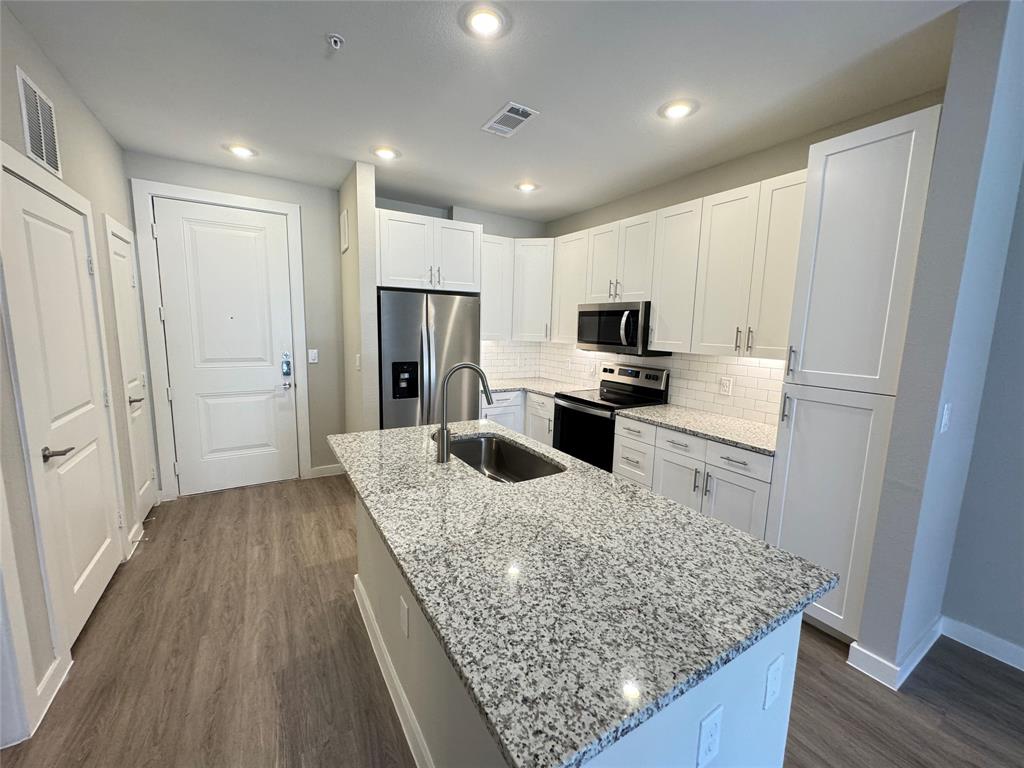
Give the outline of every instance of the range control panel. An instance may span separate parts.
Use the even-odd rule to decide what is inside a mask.
[[[601,381],[611,381],[630,384],[657,390],[666,390],[668,383],[668,370],[651,368],[640,366],[633,366],[611,363],[601,363]]]

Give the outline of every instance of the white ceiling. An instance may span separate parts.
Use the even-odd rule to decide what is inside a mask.
[[[128,149],[336,187],[355,160],[371,160],[370,146],[391,143],[404,153],[398,163],[377,165],[380,194],[435,205],[459,204],[540,220],[553,220],[944,85],[952,36],[951,2],[541,2],[504,4],[513,24],[504,37],[486,42],[467,36],[457,22],[464,4],[424,2],[13,2],[11,9],[117,140]],[[541,110],[516,136],[505,140],[478,128],[509,99]],[[673,97],[695,98],[702,106],[693,117],[672,125],[654,115],[659,105]],[[240,162],[220,148],[232,140],[258,148],[256,160]],[[343,51],[328,56],[325,33],[344,35]],[[528,197],[512,188],[524,178],[543,187]]]

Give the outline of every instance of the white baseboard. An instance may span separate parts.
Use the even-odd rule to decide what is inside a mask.
[[[1019,670],[1024,671],[1024,647],[993,635],[973,626],[948,617],[943,617],[943,634],[957,641]]]
[[[372,646],[413,756],[417,768],[436,768],[417,720],[396,672],[366,593],[358,574],[354,578],[354,594]]]
[[[343,470],[340,464],[336,463],[337,464],[324,465],[311,468],[308,473],[303,477],[307,478],[313,478],[336,475],[343,474]]]
[[[857,642],[851,644],[847,663],[851,666],[893,690],[898,690],[943,633],[943,619],[939,617],[901,663],[897,665],[866,649]]]

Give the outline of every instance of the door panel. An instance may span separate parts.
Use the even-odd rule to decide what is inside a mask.
[[[744,352],[754,357],[783,359],[787,350],[789,323],[792,310],[807,171],[802,170],[761,182],[753,273],[744,342]]]
[[[692,352],[719,355],[739,355],[743,346],[740,336],[746,321],[752,274],[760,184],[753,184],[708,197],[703,199],[699,258],[694,308]]]
[[[794,383],[887,394],[896,392],[939,114],[937,106],[811,146],[809,156],[808,177],[789,342],[795,349],[790,380]]]
[[[379,285],[384,286],[415,288],[429,288],[433,286],[434,244],[434,220],[430,217],[382,209],[378,209]]]
[[[447,291],[478,292],[481,288],[480,261],[482,227],[477,224],[456,221],[434,220],[435,238],[435,286]]]
[[[515,241],[511,238],[483,235],[481,247],[481,340],[507,341],[511,339],[512,327],[514,264],[513,246]]]
[[[703,504],[703,512],[748,533],[756,538],[764,539],[765,535],[769,498],[769,484],[720,468],[708,466],[706,471],[705,486],[706,495]]]
[[[689,353],[691,345],[693,320],[693,305],[696,288],[702,205],[702,199],[658,210],[656,224],[655,262],[652,270],[651,339],[650,348],[654,350]]]
[[[585,303],[588,241],[586,231],[557,238],[555,242],[552,286],[551,319],[551,341],[562,343],[575,344],[577,339],[577,327],[578,305]]]
[[[704,462],[657,447],[655,454],[652,490],[656,493],[671,499],[697,512],[701,511],[703,479],[705,466]]]
[[[617,300],[622,301],[633,302],[645,301],[651,299],[651,285],[655,248],[655,220],[656,214],[652,212],[627,219],[620,222],[619,282]]]
[[[427,294],[427,327],[430,356],[428,371],[430,382],[429,410],[426,423],[440,423],[443,392],[441,387],[444,377],[453,366],[463,362],[480,363],[480,337],[479,333],[480,301],[478,297],[437,294]],[[480,382],[475,373],[468,369],[455,373],[448,385],[448,418],[450,422],[479,418]]]
[[[513,307],[513,339],[520,341],[548,341],[551,305],[553,254],[553,240],[545,238],[517,239],[515,245]]]
[[[888,444],[894,397],[794,385],[784,386],[786,419],[780,423],[773,475],[767,541],[841,574],[838,586],[807,612],[854,639],[858,634]]]
[[[158,244],[180,493],[187,494],[291,478],[298,476],[297,436],[294,375],[284,375],[283,362],[293,357],[286,222],[282,215],[200,203],[157,198],[153,210],[161,233]]]
[[[29,457],[28,467],[55,614],[69,644],[77,637],[122,557],[117,530],[118,502],[112,426],[104,400],[106,386],[97,289],[90,271],[89,218],[5,172],[3,176],[3,273],[16,365],[16,387],[24,421],[23,437]],[[54,451],[70,449],[68,455],[42,460],[43,447]]]
[[[615,301],[616,290],[615,281],[619,278],[618,271],[620,225],[616,221],[615,223],[592,228],[588,232],[588,262],[586,292],[586,303],[598,303]]]
[[[123,405],[127,410],[134,497],[128,505],[129,523],[128,540],[136,542],[141,536],[141,526],[149,511],[157,502],[155,449],[151,411],[152,406],[148,384],[144,321],[138,285],[133,234],[128,230],[107,216],[106,231],[112,277],[123,381],[126,401]]]

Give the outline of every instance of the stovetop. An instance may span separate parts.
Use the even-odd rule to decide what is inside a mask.
[[[656,404],[662,401],[645,397],[638,397],[634,395],[606,389],[592,389],[590,390],[576,390],[569,392],[556,392],[556,397],[599,407],[609,410],[616,410],[625,408]]]

